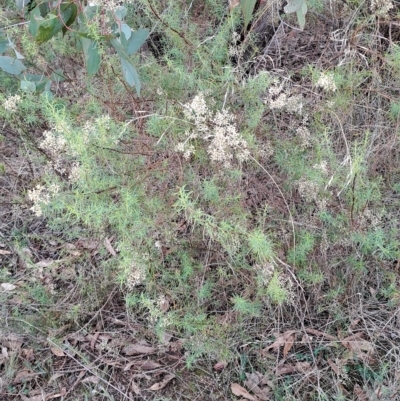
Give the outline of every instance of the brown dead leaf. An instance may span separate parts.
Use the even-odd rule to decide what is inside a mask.
[[[94,239],[81,238],[76,242],[76,246],[79,248],[82,248],[90,250],[96,250],[99,246],[99,241]]]
[[[131,384],[131,388],[132,390],[135,394],[140,396],[141,395],[141,391],[137,384],[136,384],[134,380],[132,380]]]
[[[285,364],[279,367],[277,367],[276,372],[275,372],[277,376],[279,376],[292,373],[301,373],[303,374],[310,373],[312,370],[311,366],[309,362],[299,362],[295,364]]]
[[[53,259],[47,259],[38,262],[34,264],[34,266],[40,268],[44,268],[52,266],[55,262]]]
[[[366,340],[362,339],[364,332],[359,332],[347,337],[340,342],[353,353],[355,357],[365,361],[371,358],[375,354],[375,350],[372,344]]]
[[[245,387],[250,391],[256,395],[259,399],[267,401],[270,399],[270,389],[266,386],[262,387],[262,386],[266,380],[266,379],[261,373],[257,372],[254,372],[250,374],[246,373],[247,380],[245,381],[244,382]]]
[[[340,370],[338,366],[330,359],[327,360],[327,361],[332,370],[337,374],[335,375],[339,375],[340,374]]]
[[[44,394],[33,395],[35,396],[28,397],[22,394],[21,395],[21,401],[41,401],[49,399],[47,395],[43,393]]]
[[[136,361],[139,362],[135,365],[141,370],[153,370],[162,367],[162,365],[151,360],[147,360],[145,361]]]
[[[149,388],[148,390],[153,391],[158,391],[164,388],[164,387],[176,376],[172,374],[168,374],[161,382],[156,383]]]
[[[354,320],[350,323],[349,329],[351,330],[355,330],[353,329],[360,323],[361,319],[360,318],[358,318]]]
[[[257,399],[253,396],[244,388],[237,383],[232,383],[231,386],[231,392],[235,395],[239,397],[240,396],[252,401],[257,401]]]
[[[0,255],[8,255],[12,254],[12,252],[0,249]]]
[[[122,349],[122,351],[125,355],[130,356],[134,355],[147,354],[154,353],[156,350],[156,348],[150,346],[137,343],[135,344],[129,344]]]
[[[34,360],[34,353],[33,349],[23,349],[22,352],[23,357],[28,361],[30,361]]]
[[[128,371],[132,366],[140,370],[150,370],[157,369],[163,367],[159,363],[148,360],[143,361],[139,360],[135,360],[128,363],[124,366],[124,372]]]
[[[64,357],[65,355],[64,351],[58,347],[51,347],[50,349],[53,354],[59,357]]]
[[[231,10],[238,6],[240,4],[240,0],[229,0],[229,9]]]
[[[161,311],[166,312],[168,311],[170,307],[170,303],[167,297],[163,296],[160,301],[159,306],[161,310]]]
[[[16,377],[14,378],[13,383],[14,384],[22,383],[23,382],[32,380],[34,378],[40,374],[38,373],[34,373],[31,371],[27,369],[24,369],[17,373]]]
[[[305,329],[306,333],[311,334],[316,336],[320,336],[325,338],[328,340],[333,341],[337,341],[337,338],[333,336],[315,329],[309,328]]]
[[[359,401],[369,401],[370,399],[366,391],[361,388],[357,383],[354,387],[354,393],[356,396],[356,400]]]
[[[90,343],[90,349],[91,347],[92,351],[94,351],[95,345],[98,338],[100,334],[100,332],[96,332],[93,336],[90,337],[92,337]]]
[[[65,375],[62,373],[56,373],[54,374],[53,374],[50,378],[48,382],[48,386],[49,385],[54,381],[63,376]]]
[[[293,345],[295,340],[296,334],[296,332],[294,332],[287,336],[285,336],[286,343],[285,341],[283,352],[283,356],[286,357]]]
[[[98,384],[100,380],[98,376],[92,375],[90,376],[89,376],[85,378],[80,382],[84,383],[89,383]]]
[[[294,342],[294,338],[292,338],[293,334],[295,336],[297,332],[297,330],[290,330],[283,333],[284,334],[278,336],[274,343],[267,347],[266,350],[268,350],[272,349],[277,352],[281,346],[286,346],[287,341],[289,344],[287,352],[289,351],[292,346]]]
[[[214,370],[218,371],[222,371],[227,365],[227,362],[223,361],[219,361],[221,362],[218,362],[213,366]]]
[[[14,334],[11,334],[5,338],[4,339],[4,345],[7,346],[10,350],[14,351],[18,350],[22,347],[23,343],[23,342],[22,338]]]
[[[112,246],[112,245],[109,239],[106,237],[104,240],[104,244],[106,248],[111,255],[115,257],[116,255],[117,257],[117,254],[113,247]]]

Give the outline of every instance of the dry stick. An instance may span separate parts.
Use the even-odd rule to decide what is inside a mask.
[[[345,144],[346,148],[347,156],[343,162],[344,163],[347,159],[349,162],[350,166],[350,170],[347,176],[348,181],[347,182],[342,189],[342,190],[337,193],[338,198],[343,191],[350,183],[352,179],[353,173],[353,168],[350,150],[348,144],[343,127],[339,117],[334,111],[330,110],[332,114],[336,117],[339,123],[340,128]]]
[[[97,377],[99,380],[103,382],[108,386],[112,388],[120,394],[125,398],[131,401],[132,401],[132,399],[115,386],[100,376],[94,371],[90,368],[86,366],[76,358],[68,353],[65,353],[66,355],[67,356],[73,360],[78,364],[86,371]],[[8,318],[28,325],[32,327],[44,335],[47,336],[45,332],[39,328],[26,321],[22,319],[12,317]],[[64,351],[59,345],[54,342],[49,338],[47,338],[47,341],[53,346],[63,351],[64,353]]]

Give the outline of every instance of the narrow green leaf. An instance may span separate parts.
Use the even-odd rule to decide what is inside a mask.
[[[86,6],[83,11],[83,13],[81,13],[79,19],[83,22],[85,22],[85,20],[90,20],[94,18],[98,13],[100,11],[100,7],[98,6]]]
[[[9,42],[8,38],[3,38],[5,39],[0,39],[0,53],[2,53],[6,52],[9,48]]]
[[[6,56],[0,56],[0,68],[1,68],[6,72],[13,75],[18,75],[24,71],[26,70],[26,68],[22,63],[21,61],[15,58],[10,57]]]
[[[78,13],[78,9],[75,3],[69,3],[66,8],[70,14],[68,18],[65,16],[68,14],[62,14],[62,21],[63,21],[65,25],[62,29],[64,35],[67,31],[67,27],[71,26],[75,21]]]
[[[121,58],[125,59],[126,61],[130,62],[129,56],[127,52],[122,45],[116,38],[110,40],[110,43],[115,49]]]
[[[57,83],[65,81],[66,78],[65,78],[63,74],[63,70],[61,69],[56,69],[58,70],[54,70],[54,71],[51,75],[51,80],[57,82]]]
[[[52,100],[54,97],[53,93],[49,90],[44,90],[42,94],[43,97],[47,100]]]
[[[34,82],[28,81],[23,80],[22,82],[21,80],[20,86],[21,90],[25,91],[26,92],[32,92],[32,93],[36,91],[36,86]]]
[[[30,0],[15,0],[16,6],[18,9],[22,9],[28,4]]]
[[[43,18],[47,17],[46,16],[50,11],[49,4],[45,2],[40,4],[39,3],[39,8],[41,17]]]
[[[109,41],[116,38],[112,35],[99,35],[99,36],[95,38],[91,35],[85,32],[77,31],[75,31],[76,34],[81,37],[84,38],[91,40],[96,40],[98,39],[103,40],[107,40]]]
[[[36,36],[39,28],[40,22],[43,21],[43,17],[41,15],[40,11],[39,6],[38,6],[34,8],[30,14],[29,31],[32,36]]]
[[[81,38],[82,46],[85,55],[86,67],[88,75],[91,76],[95,75],[98,71],[101,63],[101,58],[99,52],[99,44],[96,42],[86,38]]]
[[[140,96],[140,88],[141,90],[139,77],[135,68],[131,63],[123,58],[121,58],[121,65],[124,76],[125,79],[130,86],[135,86],[138,96]]]
[[[63,26],[61,22],[57,16],[51,13],[49,13],[41,23],[38,29],[38,32],[36,36],[36,43],[41,44],[49,40],[59,32],[62,30]]]
[[[51,93],[50,90],[51,86],[51,82],[50,80],[45,84],[44,91],[45,93],[46,91]]]
[[[244,23],[245,29],[250,22],[252,18],[255,5],[257,1],[258,0],[240,0],[240,4],[244,19]]]
[[[284,12],[287,14],[296,12],[301,9],[302,6],[305,1],[303,0],[288,0],[288,2],[286,6],[284,8]]]
[[[149,35],[149,30],[147,29],[140,29],[132,33],[131,37],[126,39],[129,39],[126,48],[126,52],[130,55],[134,54],[137,50],[138,51],[143,44],[145,42]]]
[[[114,15],[118,18],[116,19],[122,20],[127,14],[127,9],[123,6],[116,6],[114,10]]]
[[[22,77],[24,81],[26,81],[34,83],[36,87],[36,90],[40,90],[44,89],[47,83],[50,82],[49,78],[43,75],[33,74],[26,74],[25,72],[21,78],[22,80]],[[22,85],[21,88],[22,90]]]
[[[120,29],[121,31],[121,33],[123,33],[127,41],[128,40],[129,40],[132,34],[132,31],[130,27],[125,23],[121,23]]]
[[[299,25],[301,30],[303,30],[305,25],[305,16],[307,12],[307,5],[305,1],[304,1],[301,8],[296,13]]]

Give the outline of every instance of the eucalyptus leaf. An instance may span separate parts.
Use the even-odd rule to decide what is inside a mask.
[[[306,0],[288,0],[287,4],[284,8],[284,12],[287,14],[296,12],[301,9],[302,6],[305,1]]]
[[[63,26],[62,22],[59,19],[55,14],[49,13],[41,23],[38,30],[36,37],[36,43],[41,44],[49,40],[62,30]]]
[[[140,96],[140,88],[141,90],[139,77],[135,68],[131,63],[123,58],[121,58],[121,65],[124,77],[127,82],[131,87],[135,86],[138,96]]]
[[[132,31],[130,27],[125,23],[121,23],[121,28],[120,26],[121,31],[125,36],[126,40],[129,40],[132,34]]]
[[[20,86],[21,90],[22,90],[26,92],[32,92],[32,93],[36,91],[36,86],[34,82],[23,80],[22,82],[21,80]]]
[[[44,19],[41,15],[39,7],[38,6],[34,8],[30,14],[30,20],[28,29],[30,34],[35,37],[37,34],[39,28],[40,22]]]
[[[61,16],[64,23],[64,25],[62,29],[64,35],[67,31],[69,26],[71,26],[75,21],[78,13],[78,9],[75,3],[69,3],[62,12]]]
[[[307,6],[306,2],[303,2],[301,9],[296,12],[297,17],[299,25],[301,30],[303,30],[305,25],[305,16],[307,12]]]
[[[245,28],[247,27],[251,20],[253,15],[254,8],[256,4],[257,0],[240,0],[240,5],[244,19],[244,24]]]
[[[126,51],[128,55],[132,55],[133,54],[140,49],[140,48],[144,43],[148,37],[149,35],[149,30],[147,29],[140,29],[132,33],[131,37],[129,39],[126,47]]]
[[[98,13],[100,9],[100,7],[98,6],[88,6],[84,7],[83,13],[81,13],[79,18],[81,22],[85,22],[85,20],[90,20],[94,18]]]
[[[23,9],[28,3],[29,5],[30,0],[15,0],[16,6],[19,9]]]
[[[2,39],[0,39],[0,53],[2,53],[6,52],[9,48],[9,40],[6,38]]]
[[[99,52],[99,44],[95,41],[85,38],[81,38],[82,47],[84,52],[87,72],[89,76],[93,76],[98,72],[101,62],[101,58]]]
[[[1,68],[6,72],[13,75],[18,75],[22,73],[22,72],[26,70],[26,68],[22,63],[21,61],[15,58],[6,56],[0,56],[0,68]]]
[[[123,6],[118,6],[112,11],[114,11],[114,15],[120,20],[121,20],[126,17],[127,13],[127,9]]]
[[[44,89],[46,85],[50,82],[49,78],[43,75],[34,74],[30,74],[24,73],[20,80],[24,81],[31,82],[35,84],[36,88],[36,90],[40,90]],[[21,88],[22,90],[22,85]]]
[[[130,62],[129,56],[127,52],[120,42],[116,39],[112,39],[111,38],[110,43],[115,49],[120,57],[124,59],[129,62]]]

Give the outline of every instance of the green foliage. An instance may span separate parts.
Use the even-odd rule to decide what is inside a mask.
[[[274,272],[274,273],[267,288],[267,294],[270,298],[272,302],[277,304],[280,305],[288,301],[288,291],[283,287],[281,282],[279,278],[279,274],[278,272]]]
[[[307,12],[307,4],[305,0],[290,0],[284,8],[285,13],[287,14],[296,12],[297,19],[301,30],[303,30],[305,25],[305,16]]]
[[[118,6],[113,10],[102,10],[102,6],[85,6],[78,1],[71,0],[66,2],[54,3],[39,4],[34,9],[29,11],[30,15],[28,30],[39,46],[56,37],[58,42],[66,39],[57,37],[58,33],[70,33],[81,40],[85,59],[87,72],[90,77],[96,74],[100,67],[103,44],[113,47],[119,55],[124,78],[129,85],[136,88],[137,94],[140,95],[140,81],[136,70],[130,58],[141,47],[148,37],[149,33],[148,29],[140,29],[134,32],[123,20],[127,15],[126,7]],[[27,80],[22,74],[26,69],[25,65],[19,60],[23,58],[13,47],[17,57],[0,56],[0,68],[10,74],[19,76],[21,80],[21,89],[30,92],[44,89],[31,80]],[[5,36],[4,31],[0,31],[0,54],[8,51],[12,42]],[[51,80],[48,76],[49,85],[44,90],[45,94],[50,92]],[[25,7],[25,3],[21,2],[16,4],[20,8]]]
[[[274,254],[273,249],[273,245],[269,239],[261,230],[258,229],[253,231],[248,234],[248,241],[251,252],[253,253],[259,262],[263,263],[268,262],[272,262]]]
[[[239,296],[235,296],[232,298],[233,306],[234,310],[241,314],[241,315],[258,316],[260,312],[260,304],[259,304],[255,302],[251,302]]]

